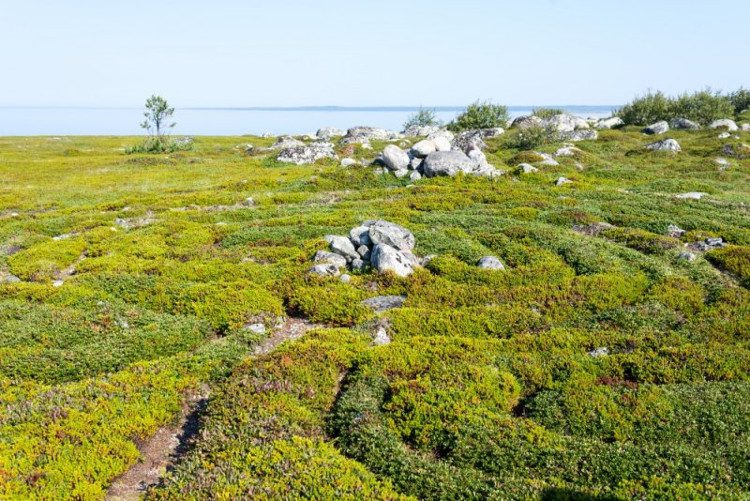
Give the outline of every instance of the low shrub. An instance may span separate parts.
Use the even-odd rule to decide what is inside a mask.
[[[507,107],[494,104],[488,101],[483,102],[477,101],[469,106],[448,125],[448,129],[455,132],[459,132],[465,130],[506,127],[509,120],[509,116]]]
[[[750,90],[748,89],[741,88],[731,93],[728,96],[730,102],[734,108],[736,115],[740,115],[743,112],[750,109]]]
[[[707,124],[716,119],[732,117],[736,112],[730,98],[717,92],[706,90],[671,97],[667,96],[661,92],[650,92],[645,95],[635,99],[615,112],[627,125],[646,125],[663,120],[669,121],[676,118],[685,118],[703,125]]]
[[[553,142],[557,141],[557,133],[553,126],[532,126],[519,130],[514,134],[509,136],[506,141],[506,145],[511,148],[515,148],[521,150],[528,150],[540,147]]]
[[[182,140],[175,139],[169,136],[150,136],[140,144],[126,148],[126,154],[150,154],[173,153],[179,151],[187,151],[192,149],[193,145],[191,140]]]
[[[543,108],[534,108],[532,114],[542,119],[547,119],[552,117],[558,115],[565,113],[565,111],[561,109],[557,108],[547,108],[541,107]]]
[[[408,117],[406,121],[403,125],[404,131],[412,127],[438,126],[442,126],[442,121],[437,118],[436,112],[432,109],[420,108],[418,111]]]

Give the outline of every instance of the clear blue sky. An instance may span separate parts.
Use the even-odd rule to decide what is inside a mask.
[[[651,87],[673,93],[706,87],[727,90],[750,85],[750,0],[382,0],[376,1],[322,0],[209,1],[1,0],[0,5],[0,45],[2,52],[0,79],[0,105],[140,106],[150,93],[161,93],[177,106],[410,105],[460,105],[481,98],[510,105],[537,104],[618,104]]]

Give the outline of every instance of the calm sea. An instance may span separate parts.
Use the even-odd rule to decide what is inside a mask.
[[[174,119],[178,123],[172,133],[182,135],[234,135],[270,133],[274,135],[314,133],[320,127],[329,126],[345,129],[353,126],[364,125],[400,130],[406,119],[418,109],[417,107],[306,107],[302,108],[192,108],[176,109]],[[134,135],[143,133],[138,124],[142,121],[142,110],[137,108],[28,107],[0,107],[0,136],[53,135]],[[576,115],[597,118],[609,116],[615,106],[555,106]],[[449,121],[463,109],[459,107],[435,107],[440,120]],[[533,107],[509,106],[510,115],[515,116],[529,114]]]

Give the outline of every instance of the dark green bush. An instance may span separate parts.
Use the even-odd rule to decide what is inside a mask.
[[[750,109],[750,90],[741,88],[733,92],[728,95],[729,100],[734,108],[735,114],[739,115],[746,110]]]
[[[638,97],[615,112],[627,125],[647,125],[662,120],[667,120],[672,117],[673,105],[672,100],[659,91],[655,92],[650,92],[643,96]]]
[[[552,117],[558,115],[565,113],[564,110],[557,108],[547,108],[541,107],[543,108],[534,108],[532,113],[533,115],[543,119],[547,119]]]
[[[637,98],[615,112],[627,125],[647,125],[662,120],[669,121],[676,118],[685,118],[703,125],[717,119],[730,117],[734,115],[734,108],[730,98],[719,93],[707,90],[682,94],[675,98],[667,96],[661,92],[650,92],[643,96]]]
[[[126,153],[130,154],[145,153],[150,154],[171,153],[179,151],[184,151],[191,150],[193,146],[192,141],[186,140],[177,140],[169,136],[150,136],[140,144],[126,148]]]
[[[448,129],[455,132],[466,130],[503,127],[506,127],[509,117],[507,107],[494,104],[488,101],[483,102],[477,101],[467,107],[465,111],[459,115],[448,125]]]
[[[416,112],[409,116],[403,126],[405,131],[411,127],[437,126],[441,126],[442,122],[437,117],[436,112],[432,109],[421,108]]]
[[[515,148],[521,150],[531,150],[553,142],[557,140],[557,134],[554,128],[549,126],[531,126],[527,128],[518,130],[515,134],[510,136],[506,141],[506,145],[511,148]]]

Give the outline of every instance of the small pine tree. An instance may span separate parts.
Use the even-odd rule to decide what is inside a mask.
[[[168,102],[160,96],[152,95],[146,102],[145,106],[146,110],[144,114],[145,119],[140,126],[148,131],[148,133],[160,137],[164,134],[164,130],[173,128],[177,122],[168,123],[174,113],[174,108],[169,106]]]

